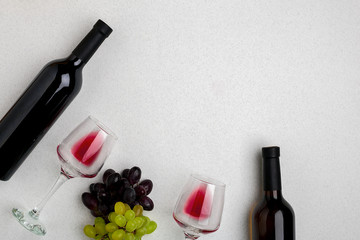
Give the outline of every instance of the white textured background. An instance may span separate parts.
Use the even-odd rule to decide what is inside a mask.
[[[226,201],[222,224],[218,232],[200,238],[239,240],[248,239],[248,217],[250,207],[259,195],[260,183],[259,148],[269,145],[280,145],[284,196],[292,205],[296,214],[296,234],[298,240],[358,240],[360,233],[359,221],[360,201],[359,173],[360,167],[360,2],[355,0],[260,1],[256,0],[207,0],[185,1],[176,0],[50,1],[0,0],[0,117],[4,115],[42,67],[50,60],[67,56],[100,17],[115,30],[83,70],[84,83],[80,93],[9,182],[0,182],[0,239],[39,239],[20,227],[11,216],[10,209],[14,206],[32,207],[39,201],[58,174],[56,146],[71,129],[91,113],[114,130],[120,138],[105,167],[119,170],[136,165],[142,168],[144,177],[152,179],[156,185],[151,195],[157,207],[148,215],[158,222],[158,231],[143,239],[170,240],[183,240],[181,229],[174,222],[171,215],[179,190],[191,172],[206,173],[227,183]],[[83,226],[92,222],[92,217],[81,203],[80,196],[95,179],[75,179],[66,183],[49,202],[40,218],[47,223],[48,233],[43,239],[60,240],[85,240],[82,231]]]

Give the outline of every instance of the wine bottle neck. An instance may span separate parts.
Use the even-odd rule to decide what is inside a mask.
[[[84,68],[83,67],[86,63],[81,59],[76,56],[77,55],[71,54],[67,59],[68,64],[69,64],[75,68],[80,69]]]
[[[81,59],[84,64],[87,63],[106,38],[109,36],[112,31],[110,27],[100,20],[94,25],[93,29],[85,36],[85,37],[73,51],[72,54],[74,54],[77,58]]]
[[[277,190],[273,191],[264,191],[265,199],[267,200],[278,199],[282,199],[282,194],[281,190]]]
[[[280,191],[281,189],[281,178],[280,167],[279,158],[277,157],[272,157],[270,158],[264,158],[263,161],[263,185],[264,191]]]

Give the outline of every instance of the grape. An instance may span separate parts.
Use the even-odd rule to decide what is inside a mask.
[[[101,183],[96,183],[94,186],[94,190],[96,193],[100,192],[104,192],[106,191],[105,184]]]
[[[134,189],[136,193],[137,198],[141,197],[142,196],[146,195],[146,190],[144,186],[139,185],[134,188]]]
[[[142,205],[144,209],[145,210],[150,211],[154,208],[154,204],[152,200],[147,196],[143,196],[138,200],[140,204],[141,205]]]
[[[129,205],[125,203],[125,205],[124,203],[126,211],[128,210],[132,210],[131,209]]]
[[[105,235],[107,232],[105,228],[105,222],[98,222],[96,223],[95,224],[95,228],[97,233],[101,235]]]
[[[106,203],[101,202],[100,204],[99,202],[98,210],[104,215],[108,215],[111,211],[111,210]]]
[[[112,169],[108,169],[104,172],[103,177],[103,182],[106,183],[106,181],[109,175],[113,174],[114,173],[116,172]]]
[[[120,188],[114,188],[109,191],[111,200],[114,204],[119,201],[121,200],[121,198],[123,191],[123,187],[121,186],[118,187]]]
[[[143,207],[140,205],[135,205],[133,209],[134,213],[135,211],[135,216],[137,217],[142,216],[143,212]]]
[[[117,215],[115,218],[115,222],[118,226],[123,227],[126,225],[127,221],[126,217],[122,215]]]
[[[145,221],[146,222],[142,225],[145,226],[150,222],[150,218],[146,216],[142,216],[142,217]]]
[[[129,220],[126,225],[126,231],[128,232],[132,232],[136,229],[137,225],[137,221],[136,223],[135,219],[131,220]]]
[[[126,233],[125,236],[124,240],[135,240],[135,237],[133,233]]]
[[[136,194],[134,189],[130,187],[128,188],[126,188],[123,193],[122,197],[123,201],[129,204],[130,204],[136,200]]]
[[[131,187],[131,185],[128,179],[126,178],[121,178],[120,183],[121,181],[121,184],[124,188]]]
[[[106,203],[110,202],[110,194],[106,192],[101,191],[99,192],[98,192],[97,196],[98,200],[104,202],[108,202]]]
[[[93,215],[95,217],[102,217],[103,215],[100,211],[96,210],[95,211],[93,210],[90,211],[91,215]]]
[[[126,210],[125,204],[121,202],[117,202],[114,207],[115,212],[118,214],[124,215]]]
[[[112,234],[114,233],[109,233],[107,234],[108,238],[109,239],[105,238],[102,240],[113,240]],[[117,231],[116,229],[115,233]],[[122,240],[122,239],[121,238],[121,240]]]
[[[107,224],[106,224],[105,228],[107,232],[111,233],[117,230],[118,230],[118,226],[114,223],[109,223]]]
[[[109,236],[111,235],[112,239],[115,240],[123,240],[125,236],[125,231],[122,229],[118,229],[120,230],[117,230],[111,234],[109,234]]]
[[[126,214],[124,215],[128,221],[131,220],[133,220],[135,217],[135,212],[132,210],[128,210],[124,213]]]
[[[124,169],[121,174],[122,178],[126,178],[127,180],[129,173],[130,169]]]
[[[129,172],[128,179],[131,185],[133,185],[139,182],[139,181],[141,177],[141,170],[140,168],[135,166],[136,167],[131,168]]]
[[[143,210],[151,210],[155,207],[153,202],[148,196],[152,190],[153,186],[152,180],[146,179],[141,182],[141,169],[135,166],[130,169],[124,169],[120,174],[111,169],[107,169],[103,174],[102,178],[103,182],[93,183],[89,186],[90,193],[82,193],[82,200],[84,205],[90,209],[92,215],[96,217],[94,226],[87,227],[87,231],[93,238],[101,240],[140,240],[142,236],[148,232],[150,233],[156,229],[156,223],[152,221],[147,217],[143,216]],[[95,229],[95,234],[89,232]],[[147,225],[150,225],[149,230]]]
[[[143,227],[136,229],[135,237],[136,236],[141,237],[146,234],[147,230],[146,226],[143,226]]]
[[[94,222],[95,224],[99,222],[105,223],[105,220],[101,217],[96,217]]]
[[[118,201],[122,200],[122,196],[125,189],[131,186],[127,179],[123,178],[121,178],[119,182],[114,186],[111,186],[110,190],[111,192],[112,197],[117,201]]]
[[[116,201],[120,201],[122,198],[123,193],[125,189],[126,188],[131,186],[127,179],[123,178],[121,178],[119,182],[114,186],[112,186],[110,187],[110,191],[112,198]]]
[[[97,198],[90,193],[86,192],[82,194],[82,201],[85,206],[91,210],[97,210],[98,206],[98,202]]]
[[[146,220],[140,217],[135,217],[134,222],[135,220],[136,225],[136,229],[141,228],[144,224],[146,221]]]
[[[155,231],[155,230],[157,227],[157,226],[156,222],[152,221],[150,221],[146,227],[147,231],[147,232],[145,233],[150,234]]]
[[[91,225],[87,225],[84,227],[84,231],[85,235],[89,237],[90,238],[95,238],[96,234],[96,230],[95,227],[94,227]]]
[[[146,195],[149,195],[152,190],[153,186],[153,184],[151,180],[147,179],[144,180],[139,183],[139,185],[144,187],[146,192]]]
[[[114,173],[110,175],[109,175],[107,179],[106,178],[106,182],[105,184],[107,188],[111,190],[112,189],[118,188],[121,177],[119,173]]]
[[[96,183],[92,183],[89,187],[90,193],[96,195],[96,192],[94,188],[95,184]]]
[[[114,212],[111,212],[108,216],[109,221],[113,223],[115,223],[115,219],[118,214]]]

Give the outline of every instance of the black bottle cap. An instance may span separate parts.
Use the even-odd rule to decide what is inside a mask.
[[[279,158],[280,156],[280,148],[276,146],[271,146],[269,147],[263,147],[262,150],[262,154],[263,158]]]
[[[279,161],[280,153],[280,148],[276,146],[269,146],[271,147],[266,147],[262,148],[263,162],[263,186],[265,191],[268,191],[281,190],[281,180],[280,165]]]
[[[101,20],[99,19],[95,24],[92,29],[78,45],[75,49],[74,48],[73,54],[80,59],[85,63],[89,61],[89,60],[93,55],[105,39],[111,34],[112,30],[108,25]]]
[[[107,37],[111,34],[113,30],[104,22],[100,19],[95,23],[94,28],[96,29],[100,32]]]

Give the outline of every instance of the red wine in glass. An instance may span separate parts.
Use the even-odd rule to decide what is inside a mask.
[[[90,133],[86,136],[80,139],[79,141],[75,143],[71,149],[71,151],[74,156],[78,161],[87,166],[89,166],[93,164],[99,154],[102,147],[103,141],[104,143],[104,138],[99,131],[95,131],[97,132],[92,132]]]
[[[187,200],[184,207],[184,212],[190,216],[191,217],[197,220],[204,220],[210,217],[211,211],[211,204],[212,199],[211,192],[207,191],[207,188],[205,184],[201,184],[200,186],[193,191]]]
[[[90,116],[79,125],[58,145],[57,150],[61,166],[60,176],[57,181],[41,203],[29,212],[27,212],[17,208],[12,209],[13,214],[23,227],[36,234],[41,235],[46,235],[46,230],[43,224],[38,219],[41,211],[47,202],[47,201],[60,186],[67,180],[74,177],[85,177],[90,178],[96,176],[102,167],[105,161],[110,153],[117,138],[110,130],[93,117]]]
[[[220,225],[224,202],[225,184],[210,178],[198,175],[191,175],[190,179],[183,189],[179,197],[173,212],[173,216],[178,225],[183,229],[186,239],[198,239],[201,235],[211,233],[217,231]]]

